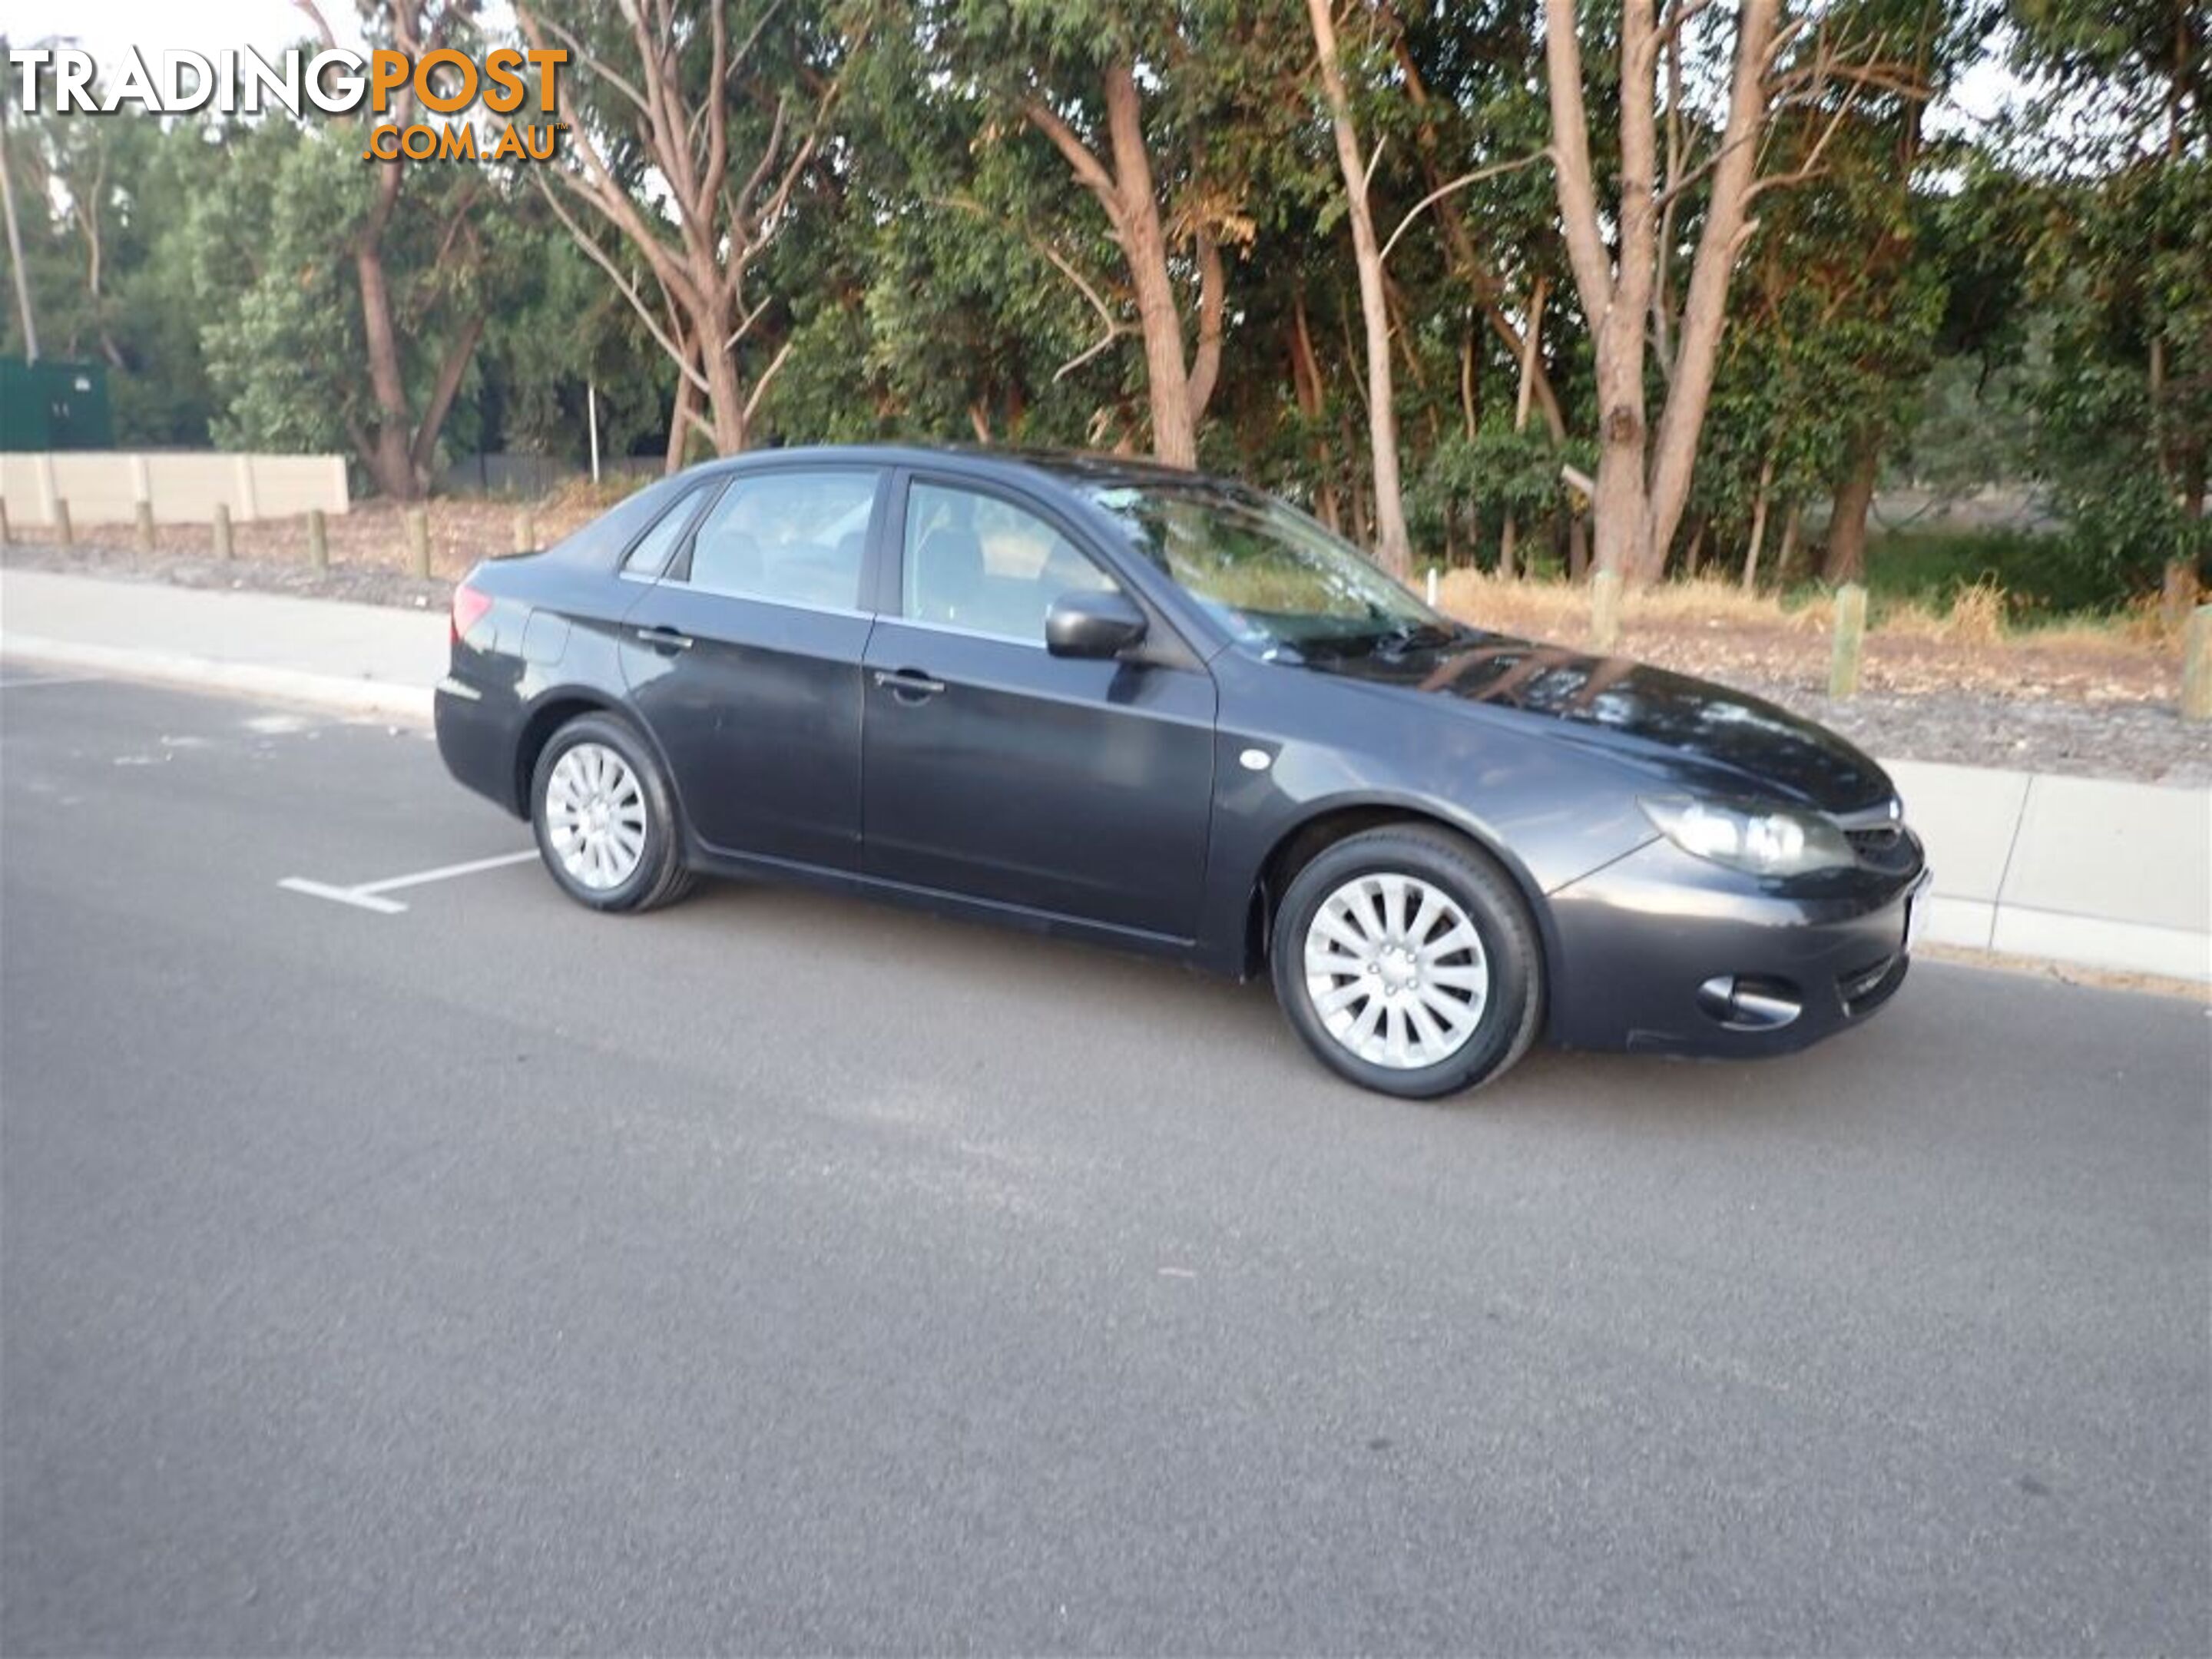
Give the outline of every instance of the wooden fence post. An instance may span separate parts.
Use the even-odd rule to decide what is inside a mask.
[[[217,501],[213,507],[212,533],[214,557],[221,561],[228,562],[234,556],[230,512],[228,502]]]
[[[8,545],[12,538],[7,512],[5,496],[0,496],[0,545]]]
[[[57,538],[60,545],[66,547],[74,546],[74,532],[67,498],[57,496],[52,501],[53,524]]]
[[[2160,609],[2162,624],[2171,632],[2179,632],[2188,624],[2197,606],[2197,572],[2194,560],[2179,559],[2167,561],[2163,572]]]
[[[152,506],[149,501],[141,499],[135,503],[136,544],[140,553],[151,554],[155,548],[155,523]]]
[[[2183,718],[2193,721],[2212,720],[2212,604],[2196,606],[2186,624],[2180,710]]]
[[[1601,569],[1591,578],[1591,622],[1593,643],[1597,650],[1610,653],[1618,642],[1622,580],[1617,570]]]
[[[526,507],[515,513],[514,531],[514,550],[518,553],[530,552],[536,548],[536,535],[532,512]]]
[[[319,573],[326,573],[329,566],[326,519],[324,510],[312,507],[307,513],[307,539],[309,563]]]
[[[427,578],[430,574],[429,547],[426,512],[421,506],[406,509],[405,521],[412,573],[419,578]]]
[[[1867,609],[1867,592],[1863,586],[1851,582],[1838,588],[1835,597],[1835,620],[1829,688],[1830,697],[1843,700],[1856,696],[1859,688]]]

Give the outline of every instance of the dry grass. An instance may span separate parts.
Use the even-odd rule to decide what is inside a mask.
[[[623,474],[609,474],[598,483],[580,477],[567,481],[533,504],[538,512],[565,519],[574,516],[579,520],[604,511],[655,480]],[[434,512],[441,503],[434,503],[431,509]]]
[[[1745,592],[1738,583],[1723,579],[1703,578],[1656,585],[1623,594],[1621,615],[1625,629],[1643,625],[1668,629],[1729,626],[1777,629],[1800,633],[1823,633],[1830,624],[1831,607],[1825,596],[1790,607],[1771,595]],[[1462,568],[1444,574],[1439,581],[1439,605],[1447,612],[1486,627],[1554,638],[1571,638],[1588,631],[1590,605],[1589,588],[1567,583],[1504,579],[1486,572]]]
[[[1992,647],[2015,638],[2078,645],[2126,640],[2148,644],[2166,638],[2154,597],[2124,617],[2105,622],[2083,620],[2027,634],[2011,626],[2015,607],[2005,590],[1987,580],[1960,589],[1945,611],[1914,600],[1877,604],[1869,615],[1869,634]],[[1790,635],[1826,635],[1833,624],[1834,602],[1826,592],[1786,599],[1769,592],[1747,592],[1731,579],[1699,578],[1659,584],[1624,594],[1621,615],[1625,632],[1644,627],[1664,629],[1731,627],[1770,629]],[[1590,599],[1588,588],[1570,584],[1504,579],[1485,572],[1462,568],[1440,577],[1439,605],[1447,612],[1486,627],[1571,639],[1589,628]]]
[[[1999,586],[1988,583],[1964,589],[1943,609],[1912,602],[1879,602],[1871,609],[1863,683],[1871,690],[1914,695],[1969,687],[2009,696],[2060,696],[2089,702],[2169,702],[2177,692],[2179,660],[2173,636],[2162,629],[2154,605],[2106,622],[2082,621],[2056,628],[2020,627],[2016,606]],[[1733,580],[1707,580],[1664,584],[1624,596],[1618,649],[1623,654],[1708,678],[1819,690],[1826,687],[1834,606],[1827,595],[1746,594]],[[1438,603],[1449,613],[1480,626],[1573,646],[1590,638],[1590,591],[1568,583],[1510,580],[1463,569],[1441,578]]]

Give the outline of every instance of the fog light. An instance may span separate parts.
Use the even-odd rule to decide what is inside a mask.
[[[1796,987],[1782,980],[1748,976],[1719,975],[1703,982],[1696,994],[1699,1006],[1710,1018],[1731,1029],[1745,1030],[1776,1030],[1791,1023],[1802,1012],[1802,1002]]]

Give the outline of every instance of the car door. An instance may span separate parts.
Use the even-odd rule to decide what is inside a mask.
[[[886,529],[884,555],[897,557],[898,615],[881,615],[867,647],[863,777],[864,868],[884,878],[1178,939],[1196,933],[1212,792],[1215,686],[1207,672],[1154,618],[1155,638],[1141,660],[1079,660],[1052,656],[1045,647],[1044,617],[1052,600],[1072,590],[1117,587],[1112,575],[1043,505],[955,478],[913,474],[902,488],[896,536]]]
[[[740,472],[701,509],[624,623],[624,668],[633,702],[665,755],[685,813],[698,838],[717,850],[854,871],[860,864],[863,652],[872,619],[861,605],[864,571],[887,476],[880,467],[814,465]]]

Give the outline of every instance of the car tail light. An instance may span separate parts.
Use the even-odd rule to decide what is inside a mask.
[[[462,582],[454,590],[452,597],[451,617],[451,641],[457,645],[465,637],[469,631],[491,609],[492,597]]]

